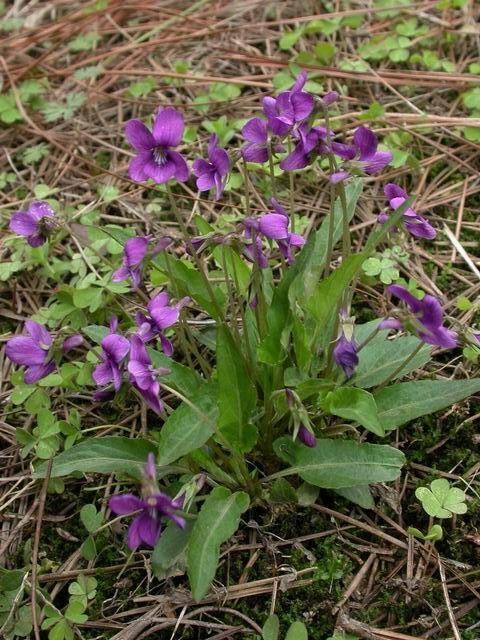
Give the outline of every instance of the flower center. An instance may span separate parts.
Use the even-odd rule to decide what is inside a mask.
[[[167,151],[164,147],[158,146],[154,148],[153,153],[153,157],[156,163],[160,166],[166,165],[165,164],[167,160]]]

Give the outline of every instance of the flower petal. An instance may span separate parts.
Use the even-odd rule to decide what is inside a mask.
[[[230,162],[228,154],[224,149],[220,148],[215,148],[210,154],[210,159],[216,170],[223,178],[227,174],[230,168]]]
[[[182,154],[175,151],[170,151],[169,156],[170,160],[174,163],[175,167],[175,171],[174,175],[176,180],[180,182],[184,182],[188,180],[190,174],[188,166],[186,161]]]
[[[421,301],[414,296],[406,289],[401,285],[396,285],[395,284],[387,286],[387,291],[392,295],[398,298],[407,304],[411,308],[414,313],[421,311],[422,309]]]
[[[52,337],[44,326],[34,321],[30,320],[25,320],[25,328],[34,341],[40,346],[47,348],[52,344]]]
[[[145,346],[141,338],[137,335],[133,335],[130,342],[130,361],[136,361],[148,367],[151,363],[151,361]]]
[[[44,364],[35,365],[28,367],[24,377],[24,382],[27,384],[32,384],[45,377],[51,373],[56,369],[55,361],[51,361]]]
[[[158,540],[161,532],[161,526],[160,519],[153,516],[148,512],[144,512],[138,516],[138,532],[142,542],[147,545],[153,548]]]
[[[214,176],[215,174],[215,170],[212,166],[212,169],[208,172],[203,173],[202,175],[197,178],[196,183],[198,190],[202,192],[208,191],[215,186],[215,180]]]
[[[150,131],[143,122],[137,119],[132,119],[127,122],[125,126],[125,134],[129,142],[136,150],[143,151],[150,150],[156,146],[155,139]]]
[[[176,166],[169,153],[164,163],[160,165],[153,158],[145,164],[144,169],[145,175],[153,180],[158,184],[162,184],[168,181],[174,177],[176,170]]]
[[[62,351],[65,353],[69,351],[82,345],[84,341],[84,337],[79,334],[75,334],[65,339],[62,345]]]
[[[287,171],[292,170],[305,168],[309,163],[309,157],[308,153],[305,153],[303,145],[300,142],[295,148],[295,149],[280,162],[280,166],[282,169]]]
[[[102,362],[96,366],[92,373],[92,377],[95,383],[99,386],[104,386],[108,384],[113,380],[113,376],[112,367],[110,362]]]
[[[55,216],[53,211],[51,207],[48,202],[42,200],[38,201],[34,201],[29,205],[28,213],[38,220],[40,220],[43,218],[54,218]]]
[[[9,225],[10,230],[19,235],[27,237],[33,235],[37,233],[39,229],[39,225],[37,219],[29,213],[20,211],[12,215]]]
[[[139,265],[145,257],[151,237],[146,236],[141,236],[128,239],[125,243],[124,248],[124,256],[126,265],[130,267]]]
[[[259,231],[268,238],[277,240],[280,239],[286,239],[288,236],[288,218],[281,214],[275,213],[269,213],[260,217],[259,222]]]
[[[145,168],[146,164],[153,161],[153,154],[149,151],[147,152],[141,152],[135,157],[130,161],[129,168],[128,172],[130,179],[136,182],[142,182],[147,180],[149,178],[145,172]]]
[[[407,199],[409,194],[397,185],[393,183],[387,183],[384,188],[384,193],[387,199],[390,201],[395,198],[402,198]]]
[[[16,336],[8,340],[5,349],[5,354],[13,363],[20,365],[31,366],[44,364],[46,356],[46,352],[39,346],[37,342],[30,337],[24,336]]]
[[[206,173],[209,173],[212,169],[212,164],[209,162],[201,158],[197,158],[192,165],[192,171],[197,178]]]
[[[314,106],[314,100],[313,96],[306,92],[300,91],[292,93],[291,98],[291,102],[294,112],[294,118],[296,122],[300,122],[309,116],[313,110]]]
[[[184,125],[184,121],[182,116],[177,110],[172,107],[168,107],[160,109],[155,117],[153,124],[153,136],[157,145],[165,147],[175,147],[179,145],[183,137]]]
[[[123,494],[112,496],[109,500],[108,505],[110,510],[116,515],[128,515],[138,510],[146,508],[144,501],[132,494]]]
[[[377,173],[385,168],[391,162],[393,158],[393,154],[388,151],[377,151],[372,157],[368,159],[368,163],[364,165],[364,171],[369,174],[373,174]]]
[[[130,550],[134,551],[139,547],[141,542],[140,529],[140,513],[134,519],[130,525],[128,530],[127,539],[127,544]]]
[[[265,144],[267,141],[267,123],[263,120],[259,118],[252,118],[243,126],[242,131],[243,135],[247,141],[261,144]]]
[[[360,126],[356,130],[353,137],[353,142],[359,154],[360,160],[368,160],[375,154],[378,144],[375,134],[367,127]]]
[[[268,159],[268,151],[264,143],[247,143],[242,149],[243,156],[246,161],[254,163],[259,163],[264,164]]]
[[[118,363],[128,354],[130,347],[130,343],[127,338],[124,337],[117,334],[109,334],[102,339],[101,344],[104,351],[113,362]]]

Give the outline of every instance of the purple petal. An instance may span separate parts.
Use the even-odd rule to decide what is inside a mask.
[[[286,211],[278,202],[273,196],[271,199],[271,204],[273,208],[276,213],[284,216],[287,220],[288,222],[288,214]]]
[[[144,363],[140,361],[134,360],[130,360],[128,364],[128,370],[131,375],[134,382],[140,391],[148,390],[152,383],[152,373]]]
[[[219,139],[217,134],[212,134],[209,139],[208,146],[208,155],[210,156],[213,151],[217,148],[219,143]]]
[[[280,137],[284,137],[291,129],[294,123],[293,113],[290,119],[286,118],[285,120],[278,117],[268,119],[268,124],[272,132],[276,135]]]
[[[110,359],[117,364],[126,356],[130,348],[130,343],[127,338],[124,337],[117,334],[110,334],[101,340],[101,346]]]
[[[387,286],[387,291],[392,295],[398,298],[407,304],[415,313],[419,312],[422,308],[421,301],[416,298],[406,289],[401,285],[394,285]]]
[[[242,129],[242,133],[246,140],[254,143],[261,144],[265,144],[267,141],[267,123],[263,120],[259,118],[253,118],[244,125]]]
[[[112,367],[110,362],[102,362],[96,366],[92,373],[92,377],[95,383],[99,386],[104,386],[108,384],[113,380],[113,376]]]
[[[57,369],[54,361],[47,362],[49,363],[30,366],[26,371],[24,378],[24,382],[27,384],[32,384],[45,377]]]
[[[348,160],[352,160],[355,156],[355,150],[349,145],[342,143],[336,142],[332,142],[331,147],[334,154],[344,159]]]
[[[438,327],[442,325],[443,317],[442,307],[439,301],[433,296],[429,295],[425,295],[421,302],[422,315],[420,319],[423,324],[428,327]]]
[[[189,176],[189,171],[187,163],[184,157],[180,153],[173,151],[169,151],[169,157],[173,162],[175,166],[175,176],[176,180],[180,182],[184,182],[188,180]]]
[[[149,151],[147,152],[141,152],[135,157],[130,161],[129,168],[128,172],[130,179],[136,182],[142,182],[147,180],[149,178],[145,172],[145,167],[149,162],[153,162],[153,154]]]
[[[305,238],[297,234],[291,233],[293,234],[289,234],[288,238],[288,242],[291,246],[298,247],[303,246],[305,243]]]
[[[307,79],[307,72],[303,70],[299,74],[290,90],[293,93],[300,92],[303,88],[306,83]]]
[[[167,357],[171,357],[172,356],[174,351],[172,342],[162,333],[159,334],[159,335],[161,342],[163,351]]]
[[[280,166],[283,170],[287,171],[305,168],[309,163],[309,157],[308,153],[305,153],[304,148],[302,144],[298,144],[294,150],[285,158],[280,162]]]
[[[225,181],[221,178],[220,174],[216,172],[214,175],[215,187],[215,200],[219,200],[224,190],[225,186]]]
[[[113,272],[112,277],[112,281],[115,282],[119,282],[124,281],[130,278],[130,270],[128,267],[122,266],[117,270]]]
[[[152,310],[162,308],[168,305],[170,298],[168,292],[160,292],[150,300],[147,306],[148,311],[151,313]]]
[[[408,196],[407,192],[402,189],[397,185],[393,183],[387,183],[384,188],[384,193],[386,197],[389,201],[395,198],[403,198],[407,200]]]
[[[82,345],[84,341],[83,336],[79,334],[75,334],[64,340],[62,347],[62,351],[65,353]]]
[[[378,144],[375,134],[367,127],[360,126],[356,130],[353,137],[353,142],[359,154],[360,160],[368,160],[375,154]]]
[[[27,241],[30,246],[34,248],[41,246],[45,243],[47,239],[43,234],[39,233],[28,237]]]
[[[350,378],[353,374],[357,366],[359,361],[357,353],[357,346],[354,340],[348,340],[342,333],[334,349],[333,355],[336,363],[341,366],[347,378]]]
[[[304,425],[301,425],[298,432],[298,439],[304,444],[308,447],[313,448],[316,446],[316,439],[313,433],[307,429]]]
[[[329,182],[333,184],[337,184],[343,181],[352,175],[347,171],[337,171],[339,172],[335,172],[329,176]]]
[[[196,177],[199,177],[206,173],[211,172],[212,168],[211,163],[201,158],[197,158],[192,165],[192,171]]]
[[[163,404],[159,398],[159,394],[160,388],[158,383],[157,383],[148,389],[144,390],[140,390],[141,395],[151,410],[158,414],[160,414],[163,410]]]
[[[52,337],[44,326],[34,321],[30,320],[25,320],[25,328],[33,340],[39,345],[46,349],[52,344]]]
[[[246,161],[254,163],[259,163],[264,164],[268,159],[268,151],[264,143],[250,143],[245,145],[242,149],[243,156]]]
[[[125,126],[125,134],[130,144],[138,151],[145,151],[154,148],[156,144],[154,137],[144,123],[137,119],[132,119],[127,122]]]
[[[202,192],[208,191],[215,186],[215,178],[214,180],[215,169],[211,167],[210,172],[206,172],[197,178],[196,183],[198,190]]]
[[[364,171],[369,174],[373,174],[377,173],[385,168],[392,161],[393,155],[391,152],[385,151],[377,151],[372,157],[368,159],[368,163],[364,165]]]
[[[225,150],[220,148],[215,148],[210,154],[210,159],[216,170],[223,178],[227,174],[230,168],[230,162],[228,154]]]
[[[14,364],[29,366],[40,365],[44,364],[46,356],[45,350],[40,347],[37,342],[30,337],[24,336],[16,336],[8,340],[5,349],[5,354]]]
[[[272,119],[276,118],[278,114],[277,105],[277,100],[271,96],[267,96],[262,99],[263,110],[265,114],[268,119]],[[245,134],[244,132],[244,136],[249,139]],[[248,122],[252,122],[251,120]]]
[[[413,220],[405,217],[403,221],[405,227],[410,234],[417,237],[430,240],[435,238],[437,234],[436,230],[426,219],[421,216],[417,215]]]
[[[313,110],[314,106],[314,101],[313,96],[305,92],[300,91],[291,94],[291,102],[294,112],[296,122],[300,122],[309,116]]]
[[[29,205],[28,213],[38,220],[40,220],[43,218],[54,218],[55,216],[53,211],[51,207],[48,202],[42,200],[40,201],[34,201]],[[51,227],[52,221],[47,221]]]
[[[149,478],[155,481],[156,479],[155,453],[150,452],[147,457],[147,462],[145,468],[145,475]]]
[[[151,311],[151,315],[154,320],[157,327],[161,330],[165,329],[171,326],[177,322],[179,317],[179,312],[178,308],[165,306],[161,308],[153,308]]]
[[[131,238],[125,242],[124,251],[125,263],[130,267],[139,265],[143,260],[147,251],[150,239],[147,235],[138,237]]]
[[[155,117],[153,124],[153,136],[157,145],[164,147],[175,147],[179,145],[183,137],[184,125],[183,118],[179,112],[172,107],[168,107],[160,109]]]
[[[269,213],[262,216],[259,220],[259,231],[268,238],[277,240],[280,239],[284,239],[288,237],[288,218],[281,214],[273,213]]]
[[[109,499],[108,506],[113,513],[117,515],[128,515],[138,510],[146,508],[146,504],[138,497],[132,494],[114,495]]]
[[[130,346],[130,362],[135,361],[142,364],[147,367],[151,364],[151,361],[145,346],[141,338],[137,335],[133,335],[131,339]]]
[[[112,362],[111,365],[111,370],[113,381],[114,388],[117,393],[120,389],[122,384],[122,372],[119,367],[116,363]]]
[[[161,525],[160,520],[148,512],[144,512],[138,516],[138,533],[143,543],[153,548],[160,537],[161,529]]]
[[[176,165],[172,158],[170,153],[167,154],[165,160],[162,164],[158,164],[153,158],[145,164],[144,170],[146,175],[158,184],[163,184],[173,178],[177,169]]]
[[[325,94],[322,98],[322,103],[323,101],[324,106],[328,107],[329,106],[338,100],[339,96],[339,93],[335,91],[330,91]]]
[[[398,330],[403,329],[403,326],[400,320],[392,318],[386,318],[379,323],[379,329],[382,330],[392,330],[390,329]]]
[[[447,349],[454,348],[458,345],[458,338],[457,333],[442,326],[436,328],[430,332],[419,332],[419,337],[425,342],[432,345]]]
[[[33,235],[37,233],[39,229],[39,225],[37,220],[29,213],[23,212],[18,212],[13,214],[9,224],[9,228],[15,233],[19,235],[27,237]]]

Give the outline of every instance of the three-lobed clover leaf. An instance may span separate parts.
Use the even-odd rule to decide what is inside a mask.
[[[433,481],[430,485],[430,489],[426,487],[420,487],[416,489],[415,494],[417,498],[421,501],[423,508],[427,514],[433,517],[444,518],[449,518],[456,514],[464,514],[467,510],[467,506],[465,503],[465,495],[464,491],[455,487],[451,487],[448,480],[441,478]]]

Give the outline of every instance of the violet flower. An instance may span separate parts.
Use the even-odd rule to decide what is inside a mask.
[[[391,152],[377,150],[378,145],[378,141],[373,131],[366,127],[361,126],[356,129],[354,134],[352,144],[348,145],[338,143],[332,144],[332,151],[337,155],[348,161],[348,165],[353,168],[359,169],[368,174],[375,174],[384,169],[391,161],[393,156]],[[335,183],[343,180],[351,175],[349,170],[341,170],[330,175],[330,181]]]
[[[297,140],[295,147],[280,163],[280,167],[286,171],[301,169],[307,167],[312,161],[315,154],[319,152],[319,143],[327,136],[327,130],[322,127],[311,127],[305,122],[293,131],[293,135]]]
[[[350,318],[346,310],[341,308],[339,316],[340,320],[340,328],[339,335],[333,353],[334,360],[343,370],[347,378],[350,378],[354,373],[359,361],[357,353],[357,344],[354,337],[354,318]]]
[[[76,348],[80,346],[84,343],[84,339],[82,335],[78,334],[73,334],[73,335],[65,339],[62,345],[62,351],[65,353]]]
[[[163,404],[160,399],[160,385],[157,379],[157,375],[164,375],[170,372],[168,369],[162,368],[155,369],[148,354],[146,347],[142,339],[139,335],[133,335],[130,344],[130,356],[128,364],[128,369],[130,376],[130,380],[133,385],[139,392],[149,407],[158,414],[162,412],[163,408]]]
[[[192,166],[193,172],[197,178],[196,184],[199,191],[208,191],[215,187],[216,191],[215,199],[218,200],[223,192],[230,167],[230,161],[227,151],[218,146],[218,136],[214,134],[210,138],[208,146],[208,161],[200,158],[196,159]]]
[[[13,363],[26,367],[24,382],[27,384],[32,384],[52,373],[55,369],[55,363],[52,358],[50,352],[52,344],[52,338],[46,328],[35,321],[27,320],[25,323],[25,329],[29,335],[15,336],[7,341],[5,351],[6,355]]]
[[[292,247],[302,247],[305,242],[304,238],[298,234],[290,233],[288,229],[290,223],[288,214],[279,204],[274,197],[271,201],[274,211],[262,215],[259,219],[247,218],[245,221],[246,226],[254,229],[266,238],[276,241],[281,252],[290,265],[293,261]]]
[[[314,434],[302,424],[298,431],[297,438],[305,445],[310,448],[314,448],[316,445],[316,438]]]
[[[112,274],[112,281],[117,282],[124,281],[128,279],[132,279],[132,290],[137,290],[141,283],[143,262],[147,254],[148,248],[150,243],[154,238],[150,235],[146,236],[141,236],[128,239],[125,243],[123,253],[122,266]],[[152,257],[156,255],[167,247],[171,242],[171,238],[163,238],[157,243],[152,252]]]
[[[130,344],[126,338],[116,333],[118,322],[117,318],[113,316],[110,321],[110,333],[105,337],[101,341],[102,352],[100,356],[100,363],[95,368],[92,374],[93,379],[98,386],[106,387],[112,383],[115,391],[118,392],[122,382],[123,360],[129,352]],[[97,400],[105,399],[105,393],[111,394],[104,388],[96,393],[93,397]]]
[[[27,212],[20,211],[12,215],[9,226],[12,231],[21,236],[26,237],[29,245],[33,247],[39,247],[45,243],[51,230],[55,224],[55,214],[47,201],[35,201],[30,204]]]
[[[128,529],[127,540],[128,547],[134,552],[142,543],[153,548],[160,537],[162,529],[162,519],[172,520],[179,528],[184,528],[185,520],[175,512],[183,507],[183,497],[173,499],[159,491],[156,479],[155,462],[154,453],[149,453],[144,474],[142,498],[129,493],[110,497],[108,505],[111,511],[117,515],[129,515],[136,514]]]
[[[391,285],[386,289],[390,294],[406,303],[413,315],[413,317],[407,319],[407,328],[411,327],[423,342],[446,349],[457,347],[458,338],[457,333],[443,326],[443,317],[442,308],[439,302],[434,296],[426,295],[421,301],[414,296],[404,287],[400,285]],[[379,324],[380,329],[400,329],[404,327],[404,322],[394,318],[390,318],[383,321]]]
[[[409,206],[403,214],[403,224],[407,230],[412,236],[431,240],[436,237],[436,230],[425,218],[421,216],[412,208]],[[398,186],[393,183],[388,183],[384,188],[384,192],[389,202],[390,206],[394,211],[403,205],[408,198],[408,194]],[[379,222],[384,222],[388,219],[388,215],[384,213],[379,216]]]
[[[141,120],[134,119],[127,122],[125,128],[125,133],[129,142],[138,153],[131,161],[129,167],[129,177],[136,182],[141,182],[150,178],[160,185],[174,178],[178,181],[183,182],[187,180],[189,176],[188,166],[183,156],[173,149],[181,143],[184,129],[184,122],[180,113],[171,106],[158,110],[153,122],[152,133]]]
[[[290,90],[280,93],[277,98],[268,96],[263,99],[263,109],[268,121],[268,126],[274,134],[283,137],[292,129],[294,125],[303,121],[310,116],[314,107],[314,100],[313,96],[302,90],[307,80],[307,75],[304,70],[297,77],[294,84]]]
[[[161,292],[154,297],[150,301],[147,306],[150,318],[139,311],[135,317],[137,325],[139,329],[138,334],[145,343],[149,341],[158,335],[161,341],[163,350],[166,355],[170,357],[173,353],[173,346],[170,340],[165,336],[164,331],[176,323],[179,318],[181,309],[190,301],[189,297],[182,298],[179,302],[171,306],[169,304],[169,295],[165,292]]]
[[[242,151],[243,157],[247,162],[258,163],[263,163],[267,162],[269,154],[268,145],[268,136],[267,123],[259,117],[250,119],[243,127],[242,130],[243,137],[247,140],[247,144],[243,146]]]

